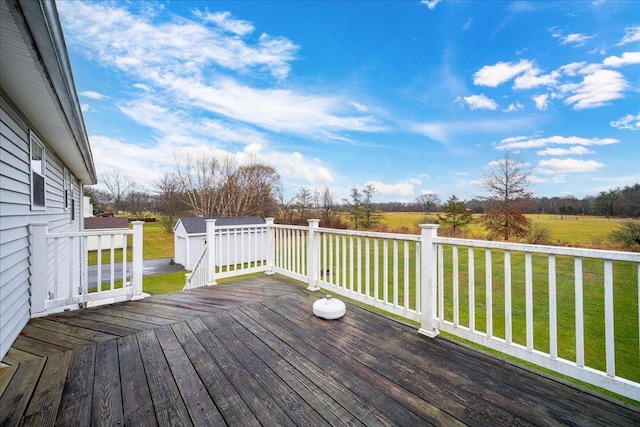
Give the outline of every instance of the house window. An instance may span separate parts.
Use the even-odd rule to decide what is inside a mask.
[[[31,159],[30,163],[31,169],[31,201],[32,209],[40,210],[45,208],[45,152],[44,145],[31,132],[30,137]]]

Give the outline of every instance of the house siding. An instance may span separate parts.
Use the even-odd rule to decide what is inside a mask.
[[[0,270],[0,351],[0,357],[4,356],[17,336],[30,318],[30,273],[29,224],[47,222],[50,232],[81,231],[81,224],[78,209],[82,198],[80,182],[72,176],[76,214],[75,220],[71,221],[71,209],[64,209],[64,166],[48,144],[46,138],[30,126],[25,118],[11,106],[8,100],[0,92]],[[45,190],[46,206],[45,210],[31,210],[29,131],[34,131],[45,147],[46,165],[46,185]],[[51,245],[47,249],[49,253],[58,252],[59,260],[69,259],[69,254],[64,245],[56,248]],[[53,280],[53,261],[48,265],[49,283]]]

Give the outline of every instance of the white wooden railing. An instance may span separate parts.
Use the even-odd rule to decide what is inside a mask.
[[[263,228],[266,236],[256,251],[264,261],[255,270],[281,274],[307,283],[310,290],[323,289],[367,304],[419,323],[418,333],[434,338],[441,331],[460,337],[554,371],[640,401],[640,253],[620,252],[447,238],[437,236],[438,225],[421,225],[421,236],[319,228],[319,220],[309,220],[309,226],[276,225],[271,218]],[[220,268],[209,269],[209,283],[214,283]],[[243,274],[247,269],[228,270],[229,275]],[[217,252],[226,250],[218,245]]]
[[[193,270],[186,274],[186,283],[184,289],[189,289],[216,284],[216,279],[267,271],[267,224],[226,226],[216,227],[216,219],[206,219],[206,243],[200,257]]]
[[[49,233],[47,223],[30,224],[31,246],[31,308],[33,318],[68,309],[73,309],[90,304],[97,304],[139,299],[143,297],[142,288],[143,221],[133,221],[133,230],[121,231],[94,231],[55,233]],[[90,237],[97,239],[97,248],[96,280],[89,280],[87,241]],[[127,264],[128,237],[132,235],[132,261]],[[103,262],[104,257],[109,260]]]

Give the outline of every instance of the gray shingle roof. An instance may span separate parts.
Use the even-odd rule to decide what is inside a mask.
[[[216,226],[252,225],[265,224],[265,220],[258,216],[248,216],[246,217],[214,217],[211,219],[216,219]],[[206,226],[205,219],[209,219],[211,218],[191,217],[183,217],[178,219],[183,225],[188,235],[189,234],[204,234],[206,231]]]

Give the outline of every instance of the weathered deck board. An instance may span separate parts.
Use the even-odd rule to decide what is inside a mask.
[[[0,425],[88,425],[92,424],[129,425],[230,425],[247,426],[270,425],[555,425],[640,425],[640,412],[501,361],[445,339],[426,339],[413,329],[349,304],[347,315],[339,321],[323,321],[310,314],[312,303],[322,295],[307,292],[302,285],[271,275],[226,284],[67,313],[31,320],[3,363],[13,365],[0,370]]]

